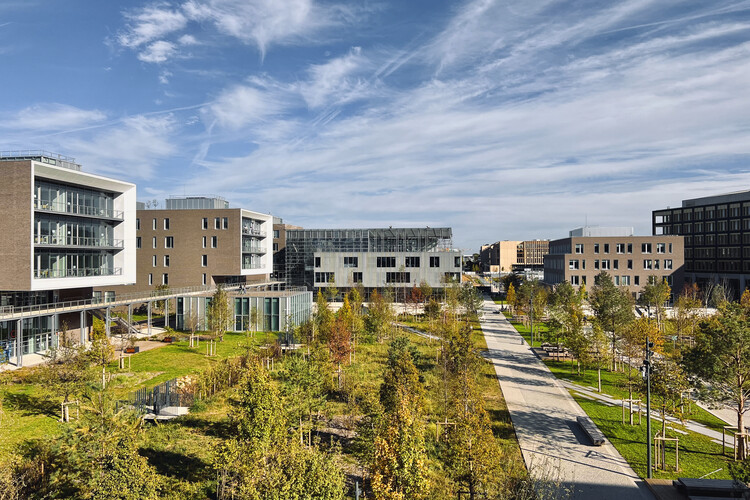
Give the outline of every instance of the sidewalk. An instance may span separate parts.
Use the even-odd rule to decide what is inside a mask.
[[[562,487],[572,492],[571,498],[578,500],[620,499],[625,500],[654,499],[644,481],[639,478],[612,445],[608,442],[598,447],[593,446],[574,420],[585,413],[544,364],[531,352],[530,348],[503,315],[494,313],[498,306],[486,299],[481,324],[489,349],[488,358],[493,362],[511,417],[526,464],[533,478],[558,480]]]

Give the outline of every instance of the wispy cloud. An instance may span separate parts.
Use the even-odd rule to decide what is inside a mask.
[[[5,116],[0,122],[0,128],[30,131],[59,131],[91,125],[106,120],[106,114],[98,110],[87,110],[68,105],[55,103],[39,104],[25,108],[17,112]]]

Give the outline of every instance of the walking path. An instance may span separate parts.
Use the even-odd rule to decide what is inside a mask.
[[[488,357],[493,363],[504,395],[527,467],[533,479],[559,481],[561,486],[572,493],[571,498],[578,500],[610,499],[637,500],[654,498],[644,482],[634,472],[623,458],[609,442],[599,447],[592,446],[576,422],[576,416],[585,416],[585,413],[550,371],[532,352],[528,345],[502,314],[494,314],[499,307],[489,300],[485,300],[481,324],[489,350]],[[539,487],[544,490],[547,484],[544,480]]]

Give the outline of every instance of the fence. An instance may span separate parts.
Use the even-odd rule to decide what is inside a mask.
[[[189,390],[186,390],[179,384],[178,379],[171,379],[150,389],[146,388],[140,389],[130,395],[129,399],[123,403],[133,407],[145,414],[150,409],[154,414],[158,415],[160,410],[166,407],[188,407],[192,405],[195,399],[195,394]]]

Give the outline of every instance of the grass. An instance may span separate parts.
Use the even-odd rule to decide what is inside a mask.
[[[531,347],[541,347],[545,334],[550,330],[545,322],[534,322],[534,341],[533,346],[531,340],[531,332],[530,325],[526,327],[523,323],[512,320],[512,316],[509,312],[505,311],[503,313],[505,316]]]

